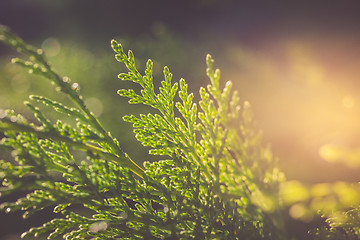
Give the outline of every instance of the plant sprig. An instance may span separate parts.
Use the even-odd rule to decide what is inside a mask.
[[[143,173],[143,169],[136,164],[120,147],[118,141],[111,136],[102,126],[98,120],[94,115],[87,107],[73,84],[72,86],[66,76],[62,77],[54,71],[54,70],[49,64],[46,59],[42,49],[37,49],[27,44],[21,39],[9,31],[8,27],[0,26],[0,41],[1,41],[10,46],[19,52],[27,56],[30,60],[26,61],[18,58],[15,58],[11,61],[28,69],[30,73],[38,74],[48,79],[57,86],[57,90],[65,94],[77,105],[78,109],[74,108],[68,108],[63,105],[62,104],[43,97],[32,96],[31,99],[49,105],[56,110],[72,116],[78,121],[80,121],[98,131],[102,141],[109,148],[103,151],[109,152],[115,156],[110,159],[113,160],[118,157],[117,161],[124,164],[141,177]],[[43,120],[43,124],[50,128],[50,124],[43,115],[39,120]],[[40,116],[39,111],[29,105],[34,114]],[[8,122],[2,126],[9,127],[14,124]],[[12,126],[12,128],[16,128],[16,126]]]
[[[14,62],[50,80],[75,103],[76,107],[71,107],[42,96],[30,96],[30,102],[25,103],[40,123],[36,125],[11,111],[0,112],[0,130],[5,136],[0,143],[0,147],[13,151],[16,165],[1,161],[1,193],[8,194],[21,190],[30,191],[28,195],[16,201],[2,204],[1,209],[5,211],[26,210],[25,218],[40,209],[54,207],[54,212],[65,218],[57,218],[39,227],[30,229],[24,236],[38,236],[45,233],[50,238],[63,237],[67,239],[86,238],[113,239],[286,239],[277,202],[279,184],[282,180],[273,158],[262,145],[259,132],[253,130],[251,110],[247,102],[240,108],[237,93],[232,91],[230,81],[221,90],[220,71],[213,68],[213,60],[209,54],[206,59],[208,76],[211,84],[200,90],[200,103],[194,103],[194,94],[190,92],[184,79],[174,83],[169,69],[164,67],[164,79],[158,89],[154,89],[153,63],[148,59],[144,75],[137,70],[134,55],[131,50],[125,55],[122,45],[113,40],[111,44],[117,60],[125,64],[129,72],[119,74],[119,78],[139,84],[141,88],[138,94],[132,88],[118,90],[119,95],[129,98],[129,103],[146,105],[158,110],[156,114],[144,113],[137,117],[133,115],[124,116],[124,120],[132,123],[136,137],[143,145],[150,147],[150,154],[158,155],[163,159],[152,163],[144,162],[144,170],[134,163],[120,147],[119,142],[106,132],[94,115],[88,110],[79,94],[69,83],[68,78],[61,78],[48,64],[42,51],[26,44],[3,26],[0,30],[0,40],[28,56],[29,60],[15,59]],[[76,127],[59,120],[54,123],[48,119],[37,105],[44,105],[75,120]],[[86,213],[77,213],[71,207],[79,205]],[[86,151],[82,156],[77,150]]]

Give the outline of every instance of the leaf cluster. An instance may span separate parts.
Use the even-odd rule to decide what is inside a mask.
[[[39,227],[31,229],[22,236],[38,236],[45,233],[49,239],[61,236],[67,239],[83,238],[116,239],[287,239],[280,211],[279,186],[283,178],[269,149],[262,146],[261,133],[254,128],[252,113],[248,101],[241,106],[237,92],[231,90],[232,82],[226,82],[224,89],[220,87],[220,71],[213,68],[213,60],[209,54],[206,59],[208,76],[211,84],[199,91],[201,101],[194,103],[194,93],[189,93],[185,79],[172,84],[172,75],[167,67],[163,68],[164,77],[158,90],[154,88],[153,63],[148,59],[144,75],[137,70],[134,54],[130,51],[126,54],[120,44],[113,40],[111,45],[116,54],[115,58],[127,66],[128,72],[119,74],[119,78],[139,85],[141,89],[138,94],[132,89],[120,89],[118,95],[129,98],[129,104],[142,104],[154,108],[158,113],[124,116],[124,120],[133,124],[135,136],[143,145],[150,148],[150,154],[159,155],[163,160],[151,163],[144,161],[144,169],[134,163],[121,148],[118,140],[112,137],[88,109],[82,100],[76,84],[71,84],[67,77],[62,77],[48,64],[42,51],[26,44],[5,27],[0,28],[0,40],[27,56],[28,60],[16,59],[12,61],[51,81],[60,92],[68,96],[75,106],[67,106],[43,96],[30,96],[30,102],[25,103],[38,120],[37,124],[28,122],[24,117],[9,110],[0,112],[0,130],[6,136],[1,140],[0,147],[12,151],[16,164],[2,161],[0,171],[1,193],[5,195],[18,191],[29,191],[28,195],[14,202],[1,204],[2,211],[25,211],[24,218],[44,208],[53,208],[59,217]],[[53,123],[40,110],[48,107],[73,119],[73,125],[59,120]]]

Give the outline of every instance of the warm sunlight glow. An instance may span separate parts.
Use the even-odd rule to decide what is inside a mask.
[[[342,99],[342,104],[344,108],[348,109],[352,109],[354,106],[355,102],[354,98],[350,95],[345,95]]]
[[[324,71],[321,65],[318,63],[316,61],[309,50],[304,46],[299,43],[290,43],[288,47],[289,68],[290,71],[292,72],[293,78],[299,81],[303,81],[310,87],[319,85],[319,84],[323,83],[325,77],[324,75]]]
[[[321,166],[326,163],[323,159],[331,160],[334,155],[333,149],[327,147],[327,144],[334,143],[344,145],[359,146],[358,139],[360,132],[359,120],[360,116],[360,110],[357,104],[359,95],[358,77],[359,61],[355,49],[350,40],[344,37],[334,38],[328,41],[316,36],[304,36],[299,38],[288,38],[276,43],[270,41],[258,51],[252,51],[238,43],[234,43],[228,46],[228,57],[240,67],[234,70],[229,78],[234,81],[234,88],[239,90],[244,100],[249,100],[255,108],[255,116],[264,132],[268,142],[271,142],[276,154],[282,161],[283,166],[291,176],[297,179],[319,179],[316,181],[324,181],[331,175],[338,179],[347,179],[350,175],[335,167],[330,171]],[[229,72],[225,68],[222,72]]]
[[[320,147],[319,152],[320,157],[330,162],[340,162],[352,168],[359,167],[360,165],[360,148],[351,148],[347,147],[328,144],[327,144]]]

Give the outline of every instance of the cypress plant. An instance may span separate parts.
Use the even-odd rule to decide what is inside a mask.
[[[129,99],[129,104],[144,104],[155,110],[138,116],[126,115],[122,120],[132,123],[137,140],[150,149],[149,154],[158,155],[161,160],[151,162],[131,160],[131,153],[122,148],[118,140],[108,132],[85,104],[79,92],[77,83],[71,83],[66,76],[60,76],[48,62],[42,50],[29,45],[4,26],[0,27],[0,40],[25,56],[25,59],[15,58],[11,61],[25,68],[31,73],[49,80],[61,94],[65,94],[74,104],[70,106],[45,96],[33,95],[24,103],[32,112],[37,121],[31,122],[21,115],[11,110],[0,110],[0,131],[3,135],[0,144],[0,148],[12,152],[15,162],[1,160],[0,165],[1,195],[5,196],[20,191],[30,192],[24,197],[20,197],[16,202],[6,202],[1,205],[1,210],[6,212],[23,210],[25,218],[46,208],[52,208],[57,217],[41,226],[30,229],[21,236],[46,236],[50,239],[61,237],[68,239],[84,238],[109,239],[260,239],[275,240],[288,239],[283,218],[283,210],[280,187],[285,180],[270,149],[262,145],[261,132],[254,127],[252,110],[248,102],[240,103],[238,93],[232,90],[231,81],[221,87],[220,70],[213,68],[214,61],[209,54],[206,58],[206,73],[211,83],[199,90],[200,102],[194,102],[194,94],[188,92],[188,86],[184,79],[174,82],[169,68],[163,67],[164,80],[153,79],[153,61],[147,60],[145,73],[140,73],[135,64],[135,57],[131,50],[125,53],[122,45],[114,40],[110,41],[116,60],[125,65],[129,72],[118,74],[119,79],[139,85],[140,92],[131,88],[118,90],[118,95]],[[359,226],[346,225],[341,232],[338,227],[313,231],[313,236],[333,238],[334,234],[352,234],[350,239],[359,239]],[[43,112],[43,108],[49,108],[73,120],[70,124],[62,119],[51,121]],[[345,215],[359,220],[359,210],[353,210]],[[155,89],[154,83],[160,82],[160,87]],[[135,162],[144,162],[141,167]]]

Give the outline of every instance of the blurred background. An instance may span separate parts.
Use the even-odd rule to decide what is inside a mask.
[[[215,58],[215,66],[222,70],[222,83],[231,80],[243,101],[250,101],[255,114],[257,126],[263,130],[264,143],[271,145],[274,153],[279,159],[279,164],[289,180],[298,180],[306,184],[341,181],[352,182],[359,181],[360,137],[359,119],[360,115],[360,3],[356,1],[274,1],[190,0],[176,1],[154,0],[150,1],[142,0],[129,1],[117,0],[97,1],[93,0],[61,1],[33,0],[0,0],[0,23],[8,26],[26,41],[45,50],[47,57],[57,71],[80,85],[80,91],[89,107],[100,119],[105,127],[117,137],[126,152],[139,162],[151,159],[146,149],[136,142],[130,124],[123,122],[121,117],[129,112],[137,114],[148,110],[141,107],[127,104],[126,100],[119,97],[115,92],[130,85],[117,79],[117,74],[125,69],[115,61],[110,46],[110,39],[118,39],[126,49],[133,49],[140,70],[144,69],[145,61],[149,58],[154,60],[156,81],[162,81],[162,67],[167,64],[174,75],[174,82],[183,77],[189,84],[190,90],[197,94],[200,86],[208,84],[205,72],[205,57],[208,52]],[[50,83],[38,77],[29,75],[22,69],[11,64],[10,59],[17,55],[4,45],[0,45],[0,109],[11,108],[30,116],[23,104],[30,94],[39,94],[66,101],[63,97],[51,90]],[[24,225],[19,223],[20,216],[15,215],[5,218],[1,214],[0,235],[5,239],[17,239],[13,232],[26,230],[28,226],[37,221],[43,222],[49,215],[37,215]],[[8,158],[7,153],[1,153],[0,158]],[[1,201],[14,200],[10,197]]]

